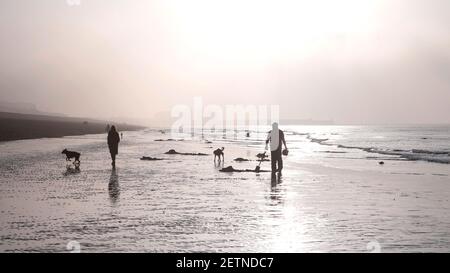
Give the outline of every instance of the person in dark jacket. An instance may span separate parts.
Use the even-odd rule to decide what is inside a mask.
[[[115,168],[115,164],[116,156],[118,153],[118,148],[120,140],[120,138],[115,126],[111,126],[110,130],[108,134],[108,138],[107,138],[109,149],[111,155],[112,163],[113,168]]]

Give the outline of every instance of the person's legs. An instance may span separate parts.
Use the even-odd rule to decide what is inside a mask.
[[[277,170],[277,153],[275,152],[271,152],[271,164],[272,174],[275,174]]]
[[[115,166],[115,163],[116,157],[115,153],[111,153],[112,165]]]
[[[278,171],[280,177],[282,174],[283,164],[283,160],[281,155],[278,159]]]

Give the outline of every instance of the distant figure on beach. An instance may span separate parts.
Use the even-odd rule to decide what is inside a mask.
[[[118,133],[116,130],[115,126],[111,126],[111,128],[108,134],[107,143],[108,141],[109,150],[111,155],[112,163],[113,168],[115,168],[115,164],[116,156],[118,153],[118,148],[120,140],[120,138]]]
[[[121,136],[122,141],[123,139],[123,132],[121,132],[120,134]]]
[[[282,151],[282,144],[284,144],[287,154],[288,150],[285,139],[283,131],[278,128],[278,123],[273,123],[272,128],[268,135],[266,142],[266,150],[268,150],[268,145],[270,141],[271,156],[271,160],[272,174],[273,177],[277,171],[281,178],[283,166]]]

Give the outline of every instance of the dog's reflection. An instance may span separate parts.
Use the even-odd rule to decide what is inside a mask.
[[[66,176],[78,174],[81,172],[80,167],[79,165],[67,165],[66,167],[66,171],[64,172],[64,176]]]
[[[111,173],[111,174],[108,187],[109,195],[110,200],[112,204],[116,204],[119,200],[120,194],[119,177],[117,173],[116,169],[113,169]]]
[[[222,169],[224,166],[224,161],[214,161],[214,165],[216,169]]]

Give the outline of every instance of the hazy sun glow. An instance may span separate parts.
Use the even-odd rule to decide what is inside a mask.
[[[446,0],[214,0],[82,0],[79,6],[69,6],[66,1],[45,0],[33,1],[1,0],[0,5],[0,84],[1,100],[33,103],[43,111],[65,113],[71,115],[109,118],[122,117],[126,120],[159,118],[170,112],[174,105],[191,104],[194,97],[201,96],[206,104],[280,105],[281,118],[296,119],[333,120],[337,123],[449,123],[450,30],[450,1]],[[72,101],[84,101],[73,105]]]
[[[236,0],[222,1],[200,0],[189,1],[177,0],[167,2],[167,9],[173,21],[173,28],[179,38],[180,47],[195,52],[199,55],[209,55],[209,57],[218,57],[226,60],[235,59],[277,58],[292,58],[304,56],[314,50],[320,50],[327,46],[328,39],[337,39],[340,35],[351,36],[366,35],[374,30],[374,22],[373,17],[377,10],[376,1],[341,0],[343,1],[321,0],[312,1],[304,0],[254,0],[240,1]]]

